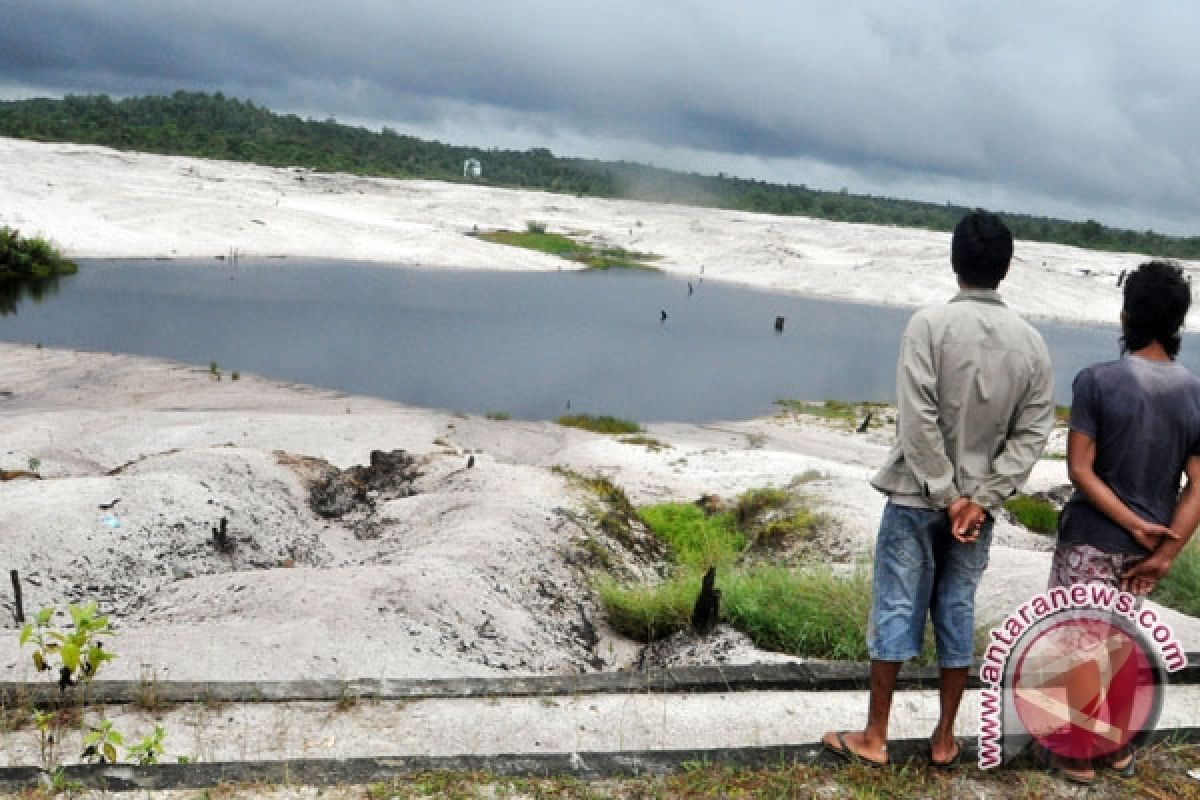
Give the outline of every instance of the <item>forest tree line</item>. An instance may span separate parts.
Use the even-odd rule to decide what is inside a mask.
[[[470,182],[491,186],[540,189],[576,195],[669,202],[754,212],[807,216],[831,220],[949,231],[968,209],[957,206],[813,189],[803,186],[671,170],[635,163],[560,157],[543,148],[520,151],[455,146],[405,135],[386,127],[377,132],[324,120],[275,113],[252,103],[216,94],[177,91],[169,96],[147,96],[114,100],[103,94],[0,102],[0,136],[102,145],[124,150],[235,160],[273,166],[294,166],[386,177],[463,181],[463,161],[475,157],[483,163],[483,176]],[[1109,227],[1092,219],[1082,222],[1019,214],[1002,214],[1017,238],[1173,258],[1200,259],[1200,237],[1181,237]]]

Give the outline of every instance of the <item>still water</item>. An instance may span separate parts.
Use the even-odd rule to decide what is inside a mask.
[[[536,273],[414,270],[354,263],[290,259],[258,261],[83,261],[78,275],[62,280],[58,292],[37,302],[25,299],[14,313],[0,318],[0,340],[161,356],[205,366],[215,360],[226,374],[235,370],[468,413],[506,412],[515,418],[549,419],[567,411],[608,414],[644,421],[702,421],[746,418],[770,412],[776,398],[893,400],[898,337],[911,311],[804,298],[691,280],[627,271]],[[1058,403],[1069,403],[1071,378],[1081,366],[1117,355],[1117,329],[1039,324],[1055,361]],[[1182,361],[1195,370],[1200,344],[1189,336]],[[773,330],[776,316],[786,318],[782,334]]]

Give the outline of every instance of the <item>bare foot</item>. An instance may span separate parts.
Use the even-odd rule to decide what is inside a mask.
[[[936,767],[948,767],[957,764],[962,754],[961,746],[953,736],[940,736],[935,733],[930,742],[930,763]]]

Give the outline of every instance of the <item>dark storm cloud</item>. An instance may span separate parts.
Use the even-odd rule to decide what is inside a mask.
[[[343,0],[339,2],[193,2],[43,2],[11,4],[0,28],[0,79],[7,87],[131,94],[189,89],[220,90],[276,109],[369,122],[480,145],[552,146],[557,152],[614,157],[657,151],[660,164],[743,173],[758,163],[762,177],[818,184],[834,175],[854,191],[917,195],[936,201],[1007,203],[1008,208],[1191,231],[1200,205],[1200,166],[1189,140],[1198,120],[1193,101],[1200,79],[1187,39],[1200,21],[1200,9],[1173,3],[773,2],[746,3],[633,0],[587,3]]]

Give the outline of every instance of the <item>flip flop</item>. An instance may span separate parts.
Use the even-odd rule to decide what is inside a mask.
[[[1105,760],[1105,766],[1112,771],[1121,777],[1130,778],[1135,777],[1136,773],[1136,750],[1131,750],[1126,756],[1129,760],[1124,766],[1118,767],[1114,764],[1117,759],[1110,758]]]
[[[835,733],[837,743],[836,747],[822,739],[822,745],[825,750],[850,763],[860,764],[874,768],[883,768],[889,766],[890,760],[878,761],[867,758],[854,751],[849,747],[844,738],[844,732],[839,731]]]
[[[1083,772],[1076,770],[1061,763],[1059,757],[1045,749],[1039,747],[1036,753],[1038,759],[1046,772],[1053,776],[1079,786],[1091,786],[1095,781],[1095,772],[1090,776]]]
[[[940,770],[951,769],[957,766],[961,763],[963,752],[963,745],[956,740],[956,748],[954,754],[950,759],[942,761],[935,760],[932,753],[932,744],[929,748],[928,755],[929,766]]]

